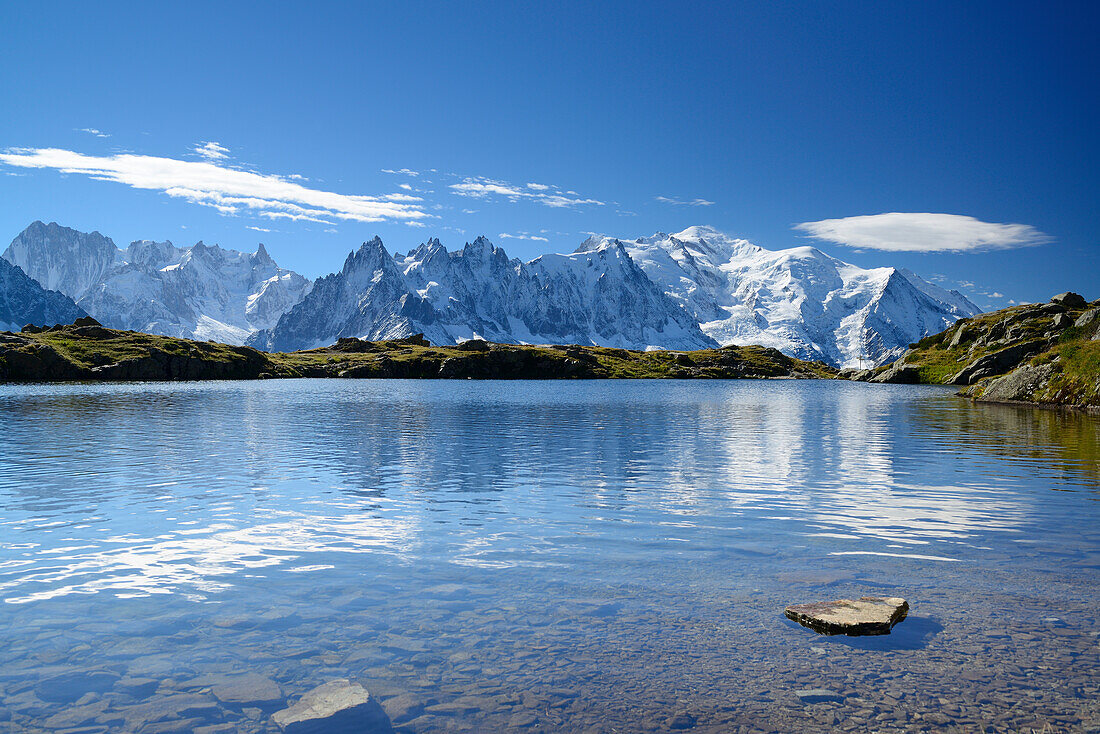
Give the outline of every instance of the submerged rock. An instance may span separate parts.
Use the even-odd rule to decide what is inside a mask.
[[[274,703],[282,700],[283,696],[279,687],[275,682],[264,676],[253,673],[220,677],[214,682],[211,691],[215,698],[224,703],[237,706],[254,706]]]
[[[795,695],[804,703],[841,702],[845,698],[840,694],[832,690],[821,688],[795,690]]]
[[[293,706],[275,713],[272,718],[286,734],[339,734],[344,733],[368,734],[393,731],[391,722],[376,700],[362,685],[343,679],[337,679],[324,684],[308,692]]]
[[[40,680],[34,689],[35,695],[44,701],[55,703],[73,703],[89,692],[99,694],[110,690],[119,679],[119,674],[105,670],[91,670],[64,673]]]
[[[862,597],[857,600],[841,600],[788,606],[784,612],[787,617],[820,633],[830,635],[843,634],[852,636],[889,634],[893,626],[905,618],[909,609],[906,599],[891,597]]]

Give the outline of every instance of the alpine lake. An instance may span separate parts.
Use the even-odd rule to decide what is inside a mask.
[[[805,380],[433,381],[307,380],[0,386],[0,730],[16,732],[280,732],[272,716],[320,684],[342,679],[362,682],[398,731],[556,732],[741,731],[1100,731],[1100,418],[1073,413],[971,403],[943,388]],[[910,613],[888,636],[822,636],[783,617],[785,605],[867,595],[904,597]]]

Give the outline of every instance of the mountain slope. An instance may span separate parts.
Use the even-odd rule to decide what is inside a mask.
[[[62,293],[42,288],[40,284],[28,276],[18,267],[0,258],[0,330],[18,331],[23,325],[51,326],[58,324],[68,324],[80,317],[88,315],[72,299]]]
[[[120,252],[111,240],[96,233],[87,235],[68,228],[35,222],[16,238],[3,256],[25,262],[35,273],[76,299],[79,305],[107,327],[174,336],[212,339],[240,345],[252,332],[273,326],[281,315],[302,298],[312,285],[306,278],[276,265],[262,245],[251,254],[198,243],[190,248],[177,247],[170,242],[136,241]]]
[[[941,330],[959,318],[977,314],[980,309],[957,292],[947,292],[909,272],[892,268],[864,269],[842,262],[811,246],[771,251],[706,227],[692,227],[673,235],[662,233],[624,243],[629,254],[650,279],[697,320],[703,332],[721,344],[763,344],[803,359],[815,359],[842,366],[858,364],[861,359],[877,364],[889,361],[921,336]],[[591,251],[615,240],[608,237],[592,237],[580,246],[579,251]]]

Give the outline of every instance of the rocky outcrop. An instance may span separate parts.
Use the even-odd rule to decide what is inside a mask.
[[[1079,316],[1073,325],[1077,328],[1084,329],[1089,327],[1100,326],[1100,307],[1090,309]],[[1100,334],[1100,332],[1092,337],[1094,338]]]
[[[983,356],[973,361],[948,380],[947,384],[958,385],[969,385],[985,378],[1001,374],[1019,365],[1023,360],[1041,352],[1047,343],[1043,341],[1034,341],[1015,345]]]
[[[877,383],[906,384],[919,384],[921,380],[919,367],[915,365],[904,364],[904,356],[893,363],[885,370],[869,378],[869,381]]]
[[[991,380],[980,393],[982,400],[992,402],[1032,402],[1036,394],[1056,374],[1057,366],[1054,362],[1036,365],[1024,364],[1004,375]]]
[[[966,388],[960,393],[981,401],[998,402],[1026,402],[1047,405],[1100,409],[1100,378],[1096,366],[1100,361],[1100,302],[1089,303],[1079,294],[1068,292],[1055,296],[1049,303],[1018,306],[961,320],[952,328],[920,340],[895,362],[872,373],[846,370],[838,375],[844,379],[878,382],[913,382],[957,385]]]
[[[1073,292],[1066,292],[1054,296],[1049,300],[1053,303],[1069,308],[1082,308],[1088,303],[1083,296]]]
[[[784,612],[787,617],[822,634],[856,636],[889,634],[894,625],[905,619],[910,609],[906,599],[891,597],[862,597],[856,600],[841,600],[788,606]]]

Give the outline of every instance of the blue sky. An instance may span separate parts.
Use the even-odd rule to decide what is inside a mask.
[[[0,241],[7,241],[35,218],[105,233],[122,245],[139,238],[203,241],[251,251],[262,240],[279,263],[312,277],[338,269],[349,250],[378,233],[393,252],[437,235],[451,249],[482,233],[520,258],[574,249],[589,231],[632,237],[705,223],[772,249],[810,243],[860,266],[900,265],[964,291],[985,308],[1038,299],[1069,289],[1100,298],[1098,91],[1095,11],[1086,3],[883,2],[633,3],[317,3],[297,6],[194,2],[172,9],[154,4],[4,3],[0,10],[6,40],[0,52]]]

